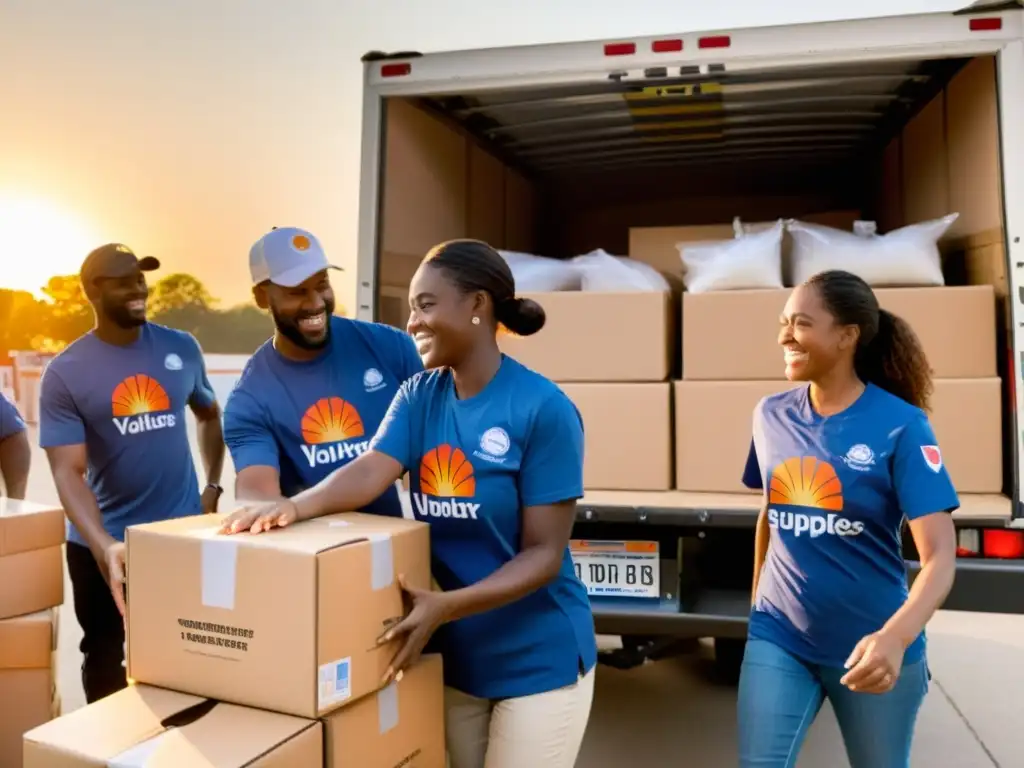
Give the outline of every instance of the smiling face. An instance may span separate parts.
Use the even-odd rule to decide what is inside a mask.
[[[420,265],[411,282],[409,295],[410,311],[407,328],[414,341],[426,368],[453,367],[463,360],[488,331],[493,338],[494,331],[487,306],[489,298],[484,291],[465,293],[439,268],[426,261]],[[472,324],[473,317],[481,318],[480,324]]]
[[[107,318],[121,328],[128,329],[140,326],[147,322],[146,305],[148,294],[148,287],[143,271],[137,268],[125,276],[114,278],[102,278],[95,280],[89,298],[97,309]]]
[[[780,321],[781,325],[778,340],[783,349],[786,377],[791,381],[817,381],[821,379],[847,358],[852,359],[859,336],[859,327],[839,324],[826,308],[817,290],[812,286],[802,285],[794,289],[787,302]]]
[[[297,286],[289,287],[268,283],[257,286],[254,293],[258,306],[271,312],[277,331],[300,349],[311,351],[322,349],[330,340],[330,320],[335,308],[335,299],[326,270],[312,276]]]

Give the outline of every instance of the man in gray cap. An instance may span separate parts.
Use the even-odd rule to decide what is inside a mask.
[[[238,501],[272,501],[291,496],[312,486],[365,451],[402,382],[422,369],[422,363],[410,335],[387,325],[334,316],[335,300],[328,273],[333,268],[316,236],[307,231],[291,227],[273,229],[254,244],[250,252],[250,270],[256,304],[270,312],[275,324],[275,336],[255,351],[225,405],[225,437],[237,474],[235,494]],[[362,511],[402,517],[401,500],[394,487]]]
[[[95,701],[124,687],[124,531],[128,525],[216,511],[224,450],[219,408],[207,376],[202,351],[193,335],[146,321],[148,289],[145,274],[161,267],[155,257],[138,258],[128,246],[114,243],[102,246],[89,254],[79,271],[83,289],[95,312],[95,327],[66,348],[49,363],[40,382],[40,445],[46,450],[56,487],[69,521],[67,559],[77,618],[82,628],[83,682],[87,702]],[[195,414],[207,485],[200,494],[186,426],[185,406]]]

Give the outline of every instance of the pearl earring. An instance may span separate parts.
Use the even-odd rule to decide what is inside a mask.
[[[479,325],[480,323],[480,318],[476,316],[473,316],[471,323],[475,325]]]

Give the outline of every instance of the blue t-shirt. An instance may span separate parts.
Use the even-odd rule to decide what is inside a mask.
[[[485,579],[520,553],[522,509],[577,499],[583,495],[583,424],[576,407],[555,384],[504,355],[497,374],[480,393],[464,401],[457,398],[451,373],[446,368],[423,372],[404,383],[370,447],[395,459],[410,471],[414,517],[430,523],[433,576],[445,591],[466,587]],[[446,684],[475,697],[496,699],[536,694],[572,684],[596,663],[596,637],[589,599],[583,584],[577,579],[567,546],[558,577],[548,585],[509,605],[443,625],[429,646],[444,655]]]
[[[903,521],[957,509],[959,501],[925,412],[871,383],[848,409],[828,417],[820,416],[811,405],[808,385],[767,397],[754,410],[752,447],[743,479],[748,487],[767,490],[770,543],[750,621],[749,636],[769,640],[810,663],[841,668],[859,640],[881,628],[909,597],[905,566],[901,551]],[[924,656],[924,632],[907,649],[904,659],[908,664]]]
[[[200,492],[187,429],[185,409],[190,404],[206,409],[215,403],[215,396],[207,376],[202,352],[193,335],[153,323],[145,323],[137,340],[128,346],[109,345],[90,332],[75,341],[51,361],[42,376],[40,402],[40,445],[44,448],[85,443],[87,455],[87,480],[102,513],[104,529],[114,538],[123,541],[125,526],[201,513]],[[69,520],[68,540],[81,544],[86,543]]]
[[[0,441],[24,431],[26,427],[19,412],[14,404],[4,395],[0,392]]]
[[[260,347],[248,362],[225,407],[225,438],[236,472],[252,466],[268,466],[278,469],[282,494],[290,497],[317,483],[367,450],[368,445],[402,382],[424,368],[410,335],[390,326],[332,316],[330,345],[312,361],[296,362],[283,357],[269,341]],[[362,511],[401,517],[402,511],[397,488],[393,487]]]

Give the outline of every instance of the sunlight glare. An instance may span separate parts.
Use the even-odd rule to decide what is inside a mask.
[[[87,253],[100,244],[88,225],[77,216],[43,199],[0,195],[0,288],[25,290],[42,297],[41,289],[53,275],[76,274]]]

